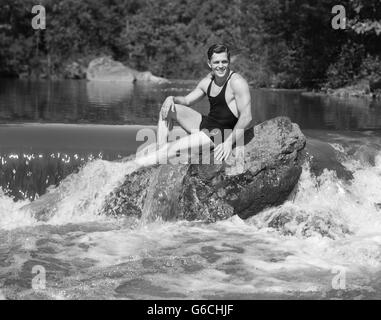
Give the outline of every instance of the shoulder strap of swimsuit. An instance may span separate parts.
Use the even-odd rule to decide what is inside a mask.
[[[207,90],[207,95],[210,96],[211,86],[214,79],[214,76],[212,76],[212,78]],[[221,93],[223,91],[231,77],[235,72],[233,71],[229,76],[225,82],[225,83],[222,90],[221,89]]]
[[[225,82],[225,83],[221,91],[222,92],[224,92],[226,89],[228,83],[231,77],[234,73],[234,70],[229,76]]]
[[[235,72],[233,71],[229,76],[225,83],[225,86],[227,84],[231,77]]]
[[[231,77],[235,72],[233,71],[228,77],[225,82],[223,86],[224,88],[226,86],[229,81]]]
[[[213,75],[210,82],[210,83],[207,90],[207,96],[210,96],[210,92],[212,83],[214,79]]]

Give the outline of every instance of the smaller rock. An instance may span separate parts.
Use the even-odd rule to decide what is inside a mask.
[[[283,235],[290,235],[305,238],[318,235],[333,239],[339,239],[344,237],[353,233],[345,223],[336,213],[323,210],[317,210],[313,212],[308,212],[302,209],[287,207],[281,208],[281,207],[270,211],[267,216],[263,218],[262,227],[266,226],[275,229]]]
[[[371,92],[370,82],[367,80],[362,80],[352,85],[337,89],[332,89],[328,90],[328,94],[338,97],[342,98],[359,97],[371,97],[373,96]]]
[[[90,62],[86,72],[86,76],[87,80],[94,81],[115,81],[128,82],[132,83],[136,81],[152,82],[157,84],[169,82],[167,79],[158,77],[153,75],[150,71],[144,72],[140,72],[122,64],[121,62],[115,61],[110,57],[106,56],[95,59]]]

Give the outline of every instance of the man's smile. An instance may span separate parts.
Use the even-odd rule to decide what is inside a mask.
[[[226,72],[226,68],[222,68],[224,69],[216,69],[216,72],[219,74],[224,74]]]

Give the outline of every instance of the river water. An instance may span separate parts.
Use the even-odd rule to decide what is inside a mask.
[[[161,86],[137,86],[125,84],[91,83],[83,81],[32,82],[0,79],[0,278],[0,299],[297,299],[301,298],[332,299],[380,299],[381,293],[381,102],[365,100],[340,100],[299,91],[252,90],[252,105],[255,124],[279,115],[286,115],[299,124],[307,139],[307,150],[311,158],[304,165],[296,194],[281,206],[267,209],[245,221],[237,217],[215,223],[179,221],[145,223],[130,217],[107,218],[101,210],[105,197],[133,170],[117,160],[134,153],[141,142],[135,140],[138,129],[155,126],[161,103],[167,95],[187,94],[196,83],[191,81],[175,81]],[[46,221],[39,221],[24,207],[38,203],[39,197],[59,193],[61,198],[43,202],[46,208],[54,202],[55,209]],[[194,108],[206,114],[209,107],[204,100]]]

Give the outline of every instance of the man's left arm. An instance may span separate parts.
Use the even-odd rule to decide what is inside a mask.
[[[246,80],[240,76],[231,79],[231,86],[235,98],[236,104],[238,110],[239,116],[238,120],[232,132],[226,139],[223,144],[218,145],[215,149],[215,156],[216,160],[225,160],[230,156],[232,149],[233,144],[237,141],[243,137],[245,129],[247,129],[250,124],[252,120],[251,103],[251,98],[249,86]]]

